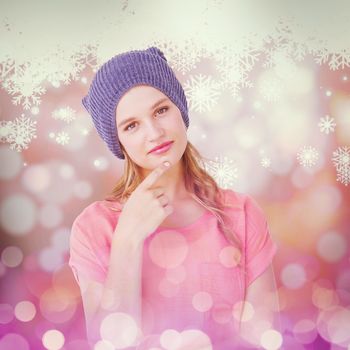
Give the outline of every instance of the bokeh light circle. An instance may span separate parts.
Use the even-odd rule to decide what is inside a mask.
[[[26,168],[22,176],[22,183],[25,189],[29,191],[34,194],[47,190],[50,186],[52,180],[49,172],[47,168],[43,165],[37,164],[39,165],[32,165]]]
[[[179,233],[175,231],[171,230],[167,230],[161,232],[153,237],[149,245],[149,254],[152,261],[157,265],[164,268],[174,268],[178,266],[183,262],[187,255],[189,247],[185,238]]]
[[[84,181],[82,180],[76,182],[73,187],[73,194],[76,198],[83,199],[83,200],[88,198],[92,195],[93,191],[93,189],[91,185],[88,181]]]
[[[319,334],[330,343],[333,343],[344,347],[348,345],[350,341],[350,309],[337,305],[320,311],[317,320],[317,329]]]
[[[269,329],[264,332],[263,333],[260,340],[261,345],[264,349],[269,350],[275,350],[280,349],[281,346],[283,341],[282,335],[277,331],[273,329]]]
[[[50,203],[55,204],[62,206],[63,205],[72,198],[73,187],[76,180],[74,168],[69,164],[61,160],[51,158],[46,161],[45,166],[46,170],[49,174],[50,178],[50,190],[40,191],[37,195],[41,202],[46,204]]]
[[[242,322],[246,322],[250,320],[251,320],[254,315],[255,311],[253,306],[250,302],[246,301],[240,301],[236,303],[235,303],[232,310],[233,317],[238,321],[241,319]],[[241,312],[242,309],[242,314]]]
[[[343,236],[336,232],[329,232],[322,235],[319,239],[317,243],[317,251],[320,257],[326,261],[332,263],[340,261],[345,255],[347,251],[347,241]]]
[[[313,288],[312,293],[312,303],[317,307],[320,309],[326,309],[338,303],[338,299],[336,294],[334,290],[330,288],[327,288],[315,285]]]
[[[294,325],[293,329],[293,333],[296,340],[301,343],[306,344],[312,343],[316,338],[317,336],[317,330],[315,322],[309,319],[303,319],[299,321]]]
[[[36,310],[35,306],[32,302],[24,300],[24,301],[19,302],[16,304],[14,312],[17,319],[23,322],[27,322],[32,320],[35,316],[36,314]]]
[[[45,348],[49,350],[58,350],[62,348],[64,346],[65,340],[63,333],[58,330],[54,329],[53,329],[46,331],[43,335],[42,339],[42,343]]]
[[[12,268],[17,266],[20,265],[23,260],[23,255],[22,251],[19,247],[15,246],[8,246],[2,251],[1,258],[2,263],[6,266]]]
[[[332,341],[332,343],[346,345],[344,344],[349,344],[350,340],[350,308],[340,307],[330,318],[328,322],[328,332]]]
[[[281,275],[281,280],[284,286],[285,286],[290,289],[296,289],[300,288],[305,284],[306,280],[306,275],[305,270],[303,266],[297,263],[290,263],[285,266],[282,270]]]
[[[39,305],[42,316],[49,321],[56,323],[64,323],[70,320],[73,316],[76,310],[76,304],[74,299],[72,299],[72,294],[69,289],[55,286],[54,288],[48,288],[40,297],[40,301]]]
[[[138,327],[136,321],[129,315],[125,313],[119,312],[115,312],[117,313],[112,313],[106,316],[101,323],[100,329],[100,333],[102,340],[106,340],[112,343],[115,348],[120,349],[130,346],[132,346],[136,339],[138,334]]]
[[[99,158],[94,159],[93,164],[94,168],[99,171],[106,171],[109,167],[110,166],[109,161],[106,157],[102,156],[98,157]]]
[[[228,267],[228,268],[237,266],[241,258],[241,254],[239,250],[235,247],[231,246],[229,246],[222,249],[219,254],[219,259],[222,264],[226,267]]]
[[[181,334],[177,331],[173,329],[167,329],[161,334],[160,338],[160,342],[161,346],[167,350],[175,350],[179,348],[181,344]]]
[[[49,272],[53,271],[61,266],[64,262],[63,258],[62,251],[53,246],[54,247],[47,247],[41,250],[39,256],[39,263],[42,269]]]
[[[36,207],[32,199],[26,195],[22,194],[13,194],[8,196],[1,202],[0,209],[0,219],[2,227],[10,234],[17,236],[22,236],[28,234],[32,229],[36,223],[37,211]]]
[[[193,296],[192,301],[193,308],[200,312],[205,312],[209,310],[212,307],[213,303],[213,299],[211,295],[209,293],[204,291],[200,291]]]
[[[193,350],[197,349],[204,350],[212,350],[213,348],[211,342],[211,341],[208,335],[200,330],[196,329],[190,329],[181,332],[181,350]]]

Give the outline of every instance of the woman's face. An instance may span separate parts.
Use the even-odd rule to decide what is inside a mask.
[[[132,88],[125,93],[120,100],[117,106],[116,113],[116,122],[119,141],[123,146],[125,151],[134,162],[141,167],[149,170],[153,169],[165,160],[169,160],[173,166],[180,160],[185,150],[187,143],[187,131],[179,109],[168,97],[159,90],[149,85],[139,85]],[[173,141],[172,145],[168,151],[162,154],[150,153],[151,148],[168,141]]]

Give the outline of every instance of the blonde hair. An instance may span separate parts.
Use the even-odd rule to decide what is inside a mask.
[[[201,156],[197,149],[187,140],[187,145],[181,160],[183,162],[184,176],[185,187],[191,197],[199,203],[216,217],[219,230],[231,244],[237,248],[242,258],[242,243],[237,235],[232,229],[233,223],[230,217],[224,210],[224,208],[235,208],[235,206],[224,202],[224,199],[218,185],[212,176],[205,170],[204,163],[205,157]],[[125,157],[125,165],[124,172],[109,195],[104,199],[107,201],[124,203],[142,181],[142,177],[140,169],[130,158],[120,142],[121,149]],[[242,259],[239,258],[238,265],[242,266]],[[121,211],[121,209],[114,209],[117,211]]]

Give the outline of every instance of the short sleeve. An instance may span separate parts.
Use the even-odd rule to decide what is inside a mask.
[[[245,202],[245,213],[246,235],[245,249],[246,257],[247,281],[247,286],[251,284],[258,276],[260,276],[271,263],[274,256],[277,250],[277,244],[272,240],[268,224],[263,211],[254,199],[248,195]]]
[[[92,248],[90,241],[89,229],[88,229],[87,225],[83,226],[80,222],[81,220],[79,215],[75,220],[72,225],[70,239],[70,255],[68,264],[71,268],[75,278],[79,284],[79,275],[82,274],[87,277],[99,282],[104,282],[104,272],[103,268],[100,263],[99,259],[97,259],[96,255]]]

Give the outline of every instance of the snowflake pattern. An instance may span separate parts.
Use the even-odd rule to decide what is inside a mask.
[[[16,65],[15,67],[15,63],[14,59],[8,59],[4,61],[2,62],[4,63],[0,64],[0,82],[4,82],[7,77],[9,74],[14,72]]]
[[[248,74],[252,69],[258,60],[259,54],[256,50],[247,46],[242,53],[236,53],[233,48],[223,48],[217,51],[213,57],[215,60],[217,69],[220,74],[220,82],[222,90],[227,89],[231,94],[233,98],[239,97],[239,91],[241,87],[251,87],[253,86],[252,82],[248,80]]]
[[[55,55],[55,59],[48,62],[41,59],[41,64],[47,68],[48,64],[52,69],[48,69],[48,73],[46,79],[48,81],[54,86],[59,86],[62,81],[64,85],[68,85],[74,80],[79,80],[79,73],[86,67],[82,58],[82,53],[74,53],[73,57],[68,57],[66,51],[65,53],[60,47]],[[55,66],[59,66],[60,68],[59,70],[52,68]]]
[[[57,119],[62,120],[68,123],[68,124],[77,118],[74,116],[76,115],[76,111],[69,107],[64,107],[66,108],[61,108],[52,112],[52,117],[57,120]]]
[[[174,70],[179,72],[184,75],[197,67],[196,63],[200,62],[202,56],[203,50],[195,44],[194,40],[190,38],[191,39],[186,40],[185,43],[180,46],[169,41],[155,42],[154,45],[158,47],[165,55],[169,64]]]
[[[325,133],[328,134],[331,132],[334,132],[334,129],[336,125],[335,121],[334,123],[334,118],[330,118],[329,115],[326,115],[325,118],[321,117],[320,121],[318,124],[320,131]]]
[[[6,80],[3,84],[4,89],[11,95],[13,96],[12,101],[13,105],[17,105],[21,104],[25,110],[30,109],[32,105],[40,105],[41,101],[40,96],[46,92],[46,89],[40,85],[41,81],[31,75],[31,71],[23,69],[18,71],[13,75]]]
[[[9,138],[12,131],[12,127],[10,126],[14,123],[11,121],[7,121],[1,120],[0,123],[0,140],[2,143],[7,142]]]
[[[22,114],[20,118],[17,118],[13,121],[9,121],[1,124],[1,141],[6,142],[10,144],[10,149],[16,150],[18,152],[28,148],[28,144],[30,143],[32,139],[37,137],[35,133],[36,133],[36,128],[35,126],[37,122],[30,119],[30,118],[26,117]]]
[[[343,49],[339,51],[341,52],[335,53],[329,53],[329,51],[325,48],[320,49],[322,50],[318,50],[313,52],[315,57],[315,62],[321,65],[328,62],[330,69],[333,70],[344,69],[346,65],[348,68],[350,65],[350,51],[347,49]]]
[[[55,139],[58,144],[65,145],[69,143],[70,138],[68,134],[69,133],[67,133],[63,131],[61,132],[59,132],[55,138]]]
[[[190,76],[190,80],[184,83],[184,90],[190,106],[194,111],[201,113],[206,111],[210,111],[213,106],[217,104],[219,95],[220,95],[219,86],[217,82],[213,80],[212,76],[207,76],[200,74],[195,76]]]
[[[314,147],[309,146],[305,146],[298,152],[297,157],[297,158],[301,166],[302,165],[304,167],[308,167],[310,168],[315,165],[318,159],[319,155],[317,151]]]
[[[262,167],[267,168],[269,168],[271,165],[271,159],[265,156],[265,157],[262,158],[260,163]]]
[[[328,48],[328,43],[313,35],[298,37],[295,33],[303,33],[304,28],[300,28],[293,17],[287,15],[280,18],[273,30],[258,44],[254,41],[251,45],[250,38],[256,40],[256,34],[248,35],[243,44],[237,42],[237,45],[223,45],[218,42],[210,42],[207,46],[200,36],[199,31],[190,35],[183,40],[169,40],[169,36],[163,34],[163,39],[154,42],[165,54],[170,65],[178,72],[184,75],[197,68],[199,62],[204,58],[212,58],[219,77],[200,74],[190,76],[183,85],[191,108],[200,113],[211,111],[218,102],[221,91],[227,90],[235,99],[240,100],[239,90],[244,87],[253,87],[253,83],[249,80],[249,75],[260,59],[262,67],[273,68],[282,63],[282,67],[289,67],[293,61],[302,61],[308,55],[312,55],[316,64],[327,64],[331,70],[343,69],[350,66],[350,48]],[[58,45],[57,50],[48,52],[48,56],[43,56],[37,60],[22,60],[20,64],[7,54],[0,64],[0,84],[11,97],[13,105],[19,105],[26,110],[36,108],[41,104],[41,98],[46,93],[45,85],[47,81],[58,87],[62,83],[68,86],[73,80],[78,81],[80,73],[88,66],[95,72],[100,68],[102,56],[97,54],[104,51],[97,45],[87,44],[72,52]],[[0,141],[9,143],[11,148],[20,151],[28,147],[29,142],[35,137],[35,122],[23,117],[12,121],[0,121]],[[280,80],[264,79],[258,89],[266,101],[277,101],[283,91]],[[339,169],[338,176],[347,186],[348,178],[346,158],[347,150],[339,148],[333,158]],[[315,165],[319,155],[313,147],[304,147],[298,154],[298,160],[302,166],[309,167]],[[52,111],[52,118],[70,123],[76,119],[75,111],[68,107]],[[334,118],[327,115],[319,119],[318,126],[321,133],[328,134],[334,132],[336,125]],[[65,144],[69,143],[69,135],[64,131],[54,136],[58,144]],[[266,157],[261,157],[260,165],[266,168],[270,167],[272,161]],[[221,0],[218,0],[212,3],[219,11]],[[332,96],[332,91],[327,89],[326,96]],[[207,21],[203,19],[202,24],[207,25]],[[210,10],[205,14],[210,17]]]
[[[234,165],[234,161],[225,156],[219,156],[215,157],[214,161],[210,160],[205,162],[204,167],[207,172],[212,176],[219,185],[224,188],[228,188],[233,186],[233,182],[238,178],[238,168]]]
[[[349,184],[350,180],[350,147],[346,146],[342,147],[338,147],[333,153],[332,161],[336,168],[337,173],[337,177],[336,181],[340,181],[342,183],[346,186]]]

